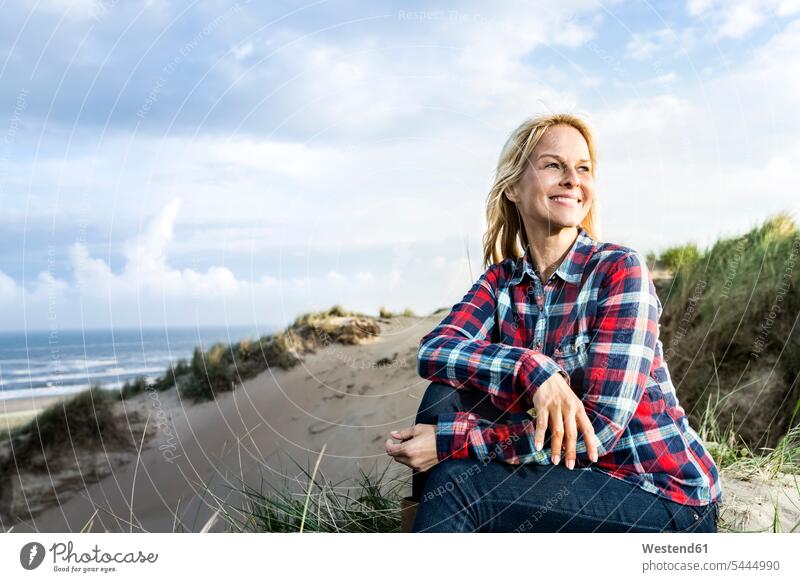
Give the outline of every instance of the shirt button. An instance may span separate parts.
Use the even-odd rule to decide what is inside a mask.
[[[538,349],[536,350],[541,349],[542,343],[541,345],[541,341],[537,340],[535,343],[535,348]]]

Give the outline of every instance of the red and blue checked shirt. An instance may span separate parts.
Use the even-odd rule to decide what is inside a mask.
[[[421,339],[418,354],[418,373],[422,378],[464,389],[476,389],[489,394],[492,404],[506,412],[502,422],[492,423],[468,411],[439,415],[436,428],[437,455],[440,461],[450,458],[494,459],[513,464],[525,463],[550,464],[549,436],[541,452],[534,448],[535,420],[529,415],[535,390],[552,375],[560,372],[581,399],[599,442],[597,463],[590,463],[582,435],[578,438],[576,469],[597,470],[678,503],[698,506],[723,500],[717,467],[678,402],[659,340],[659,320],[662,310],[644,257],[633,249],[611,243],[598,243],[581,227],[574,244],[554,274],[544,285],[533,267],[529,247],[522,258],[510,258],[490,266],[440,324]]]

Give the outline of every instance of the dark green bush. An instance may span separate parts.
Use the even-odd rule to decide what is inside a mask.
[[[700,252],[695,244],[687,244],[687,245],[671,247],[662,253],[659,259],[663,267],[671,271],[676,271],[682,268],[686,269],[691,267],[700,259]]]
[[[102,388],[96,383],[91,388],[63,401],[49,406],[27,424],[14,430],[10,435],[16,465],[25,465],[31,463],[34,457],[44,456],[51,460],[59,455],[64,455],[73,449],[97,449],[131,445],[133,442],[128,424],[125,418],[116,413],[115,404],[118,400],[118,395]]]
[[[118,396],[121,400],[125,400],[142,393],[148,388],[146,378],[142,376],[138,376],[132,381],[126,381],[121,388]]]

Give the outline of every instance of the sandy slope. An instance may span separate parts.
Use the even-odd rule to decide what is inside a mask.
[[[722,481],[725,498],[720,517],[724,524],[735,531],[752,532],[789,532],[800,523],[800,475],[780,475],[772,478],[757,471],[746,472],[722,471]],[[795,532],[800,533],[800,526]]]

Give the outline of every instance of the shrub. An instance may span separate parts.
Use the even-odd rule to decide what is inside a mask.
[[[182,396],[197,401],[208,400],[212,400],[215,396],[213,388],[210,382],[201,377],[199,378],[193,374],[186,378],[184,382],[180,384],[180,392]]]
[[[120,400],[125,400],[142,393],[148,388],[146,378],[142,376],[137,376],[132,382],[126,380],[120,390],[118,396]]]
[[[687,244],[687,245],[671,247],[662,253],[659,260],[665,268],[671,271],[676,271],[682,268],[689,268],[700,259],[700,252],[695,244]]]
[[[115,411],[115,403],[118,399],[117,395],[102,388],[99,383],[68,399],[54,404],[45,409],[27,424],[16,429],[11,435],[14,458],[18,465],[30,464],[34,458],[42,455],[50,461],[57,456],[66,454],[74,448],[97,449],[101,447],[111,448],[131,445],[133,441],[127,420],[118,416]]]
[[[215,393],[229,391],[234,388],[235,380],[235,373],[228,364],[228,355],[231,351],[223,344],[214,344],[206,356],[199,347],[195,347],[193,354],[190,368],[191,372],[186,382],[181,383],[181,395],[197,400],[206,400],[214,398]]]
[[[180,382],[181,378],[186,377],[191,374],[191,369],[187,360],[182,358],[175,363],[168,366],[163,376],[160,377],[155,380],[152,385],[153,389],[160,391],[164,391],[169,389],[176,385],[176,382]]]
[[[260,344],[262,348],[265,364],[269,366],[275,366],[285,369],[290,369],[300,361],[300,354],[298,351],[298,342],[291,332],[280,332],[261,340]]]

